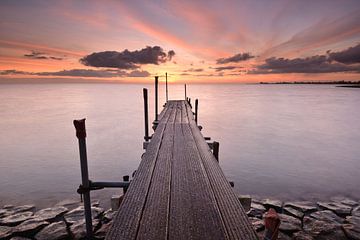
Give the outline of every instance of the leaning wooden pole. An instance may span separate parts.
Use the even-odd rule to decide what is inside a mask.
[[[73,123],[75,127],[76,131],[76,135],[78,139],[79,145],[80,161],[82,181],[82,188],[85,190],[83,194],[84,198],[84,209],[85,213],[86,229],[87,239],[93,239],[92,224],[91,210],[90,189],[90,184],[88,172],[87,156],[86,143],[86,136],[85,119],[80,119],[82,120],[74,120]]]

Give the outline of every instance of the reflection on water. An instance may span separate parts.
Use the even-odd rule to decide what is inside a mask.
[[[359,198],[360,140],[360,93],[358,89],[337,88],[331,85],[299,85],[188,85],[188,95],[193,98],[199,98],[199,124],[204,127],[202,134],[220,142],[220,165],[229,179],[235,182],[235,190],[240,193],[264,196],[275,196],[285,199],[308,198],[324,198],[339,194]],[[75,191],[80,182],[80,171],[77,144],[72,122],[76,118],[87,117],[89,171],[91,179],[121,181],[123,175],[131,174],[138,166],[142,152],[143,120],[142,85],[106,84],[21,84],[0,86],[0,203],[35,203],[41,206],[47,206],[62,199],[76,196]],[[171,85],[169,96],[173,99],[184,98],[183,85]],[[102,190],[92,195],[106,201],[116,190]],[[164,102],[164,94],[161,94],[160,103]],[[150,94],[154,88],[149,85]],[[150,110],[153,119],[153,105]]]

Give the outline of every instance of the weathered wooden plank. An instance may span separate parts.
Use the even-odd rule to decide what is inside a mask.
[[[142,240],[150,240],[167,239],[168,229],[168,218],[170,198],[171,163],[174,140],[174,126],[175,118],[179,111],[176,104],[174,104],[171,111],[172,111],[167,123],[162,140],[154,170],[148,194],[139,227],[137,239]]]
[[[205,174],[204,169],[200,166],[201,161],[197,151],[195,143],[192,137],[188,123],[180,121],[184,118],[182,113],[176,119],[175,124],[174,151],[172,165],[171,191],[170,204],[169,227],[169,239],[217,239],[226,239],[225,227],[223,226],[220,214],[217,208],[215,199],[211,191],[210,185]]]
[[[149,187],[153,171],[163,136],[167,121],[170,118],[171,106],[169,106],[162,120],[159,124],[156,131],[152,137],[151,141],[147,148],[147,150],[143,156],[142,160],[132,182],[114,219],[112,227],[107,234],[106,239],[111,240],[125,239],[130,240],[135,238],[137,234],[139,224]]]
[[[257,239],[257,237],[246,215],[246,214],[227,180],[218,163],[211,152],[211,151],[204,139],[195,122],[190,108],[187,103],[187,109],[189,120],[189,124],[192,134],[201,157],[201,160],[210,182],[211,187],[216,199],[217,205],[221,213],[223,221],[224,221],[229,239],[239,239],[244,240],[253,239]]]

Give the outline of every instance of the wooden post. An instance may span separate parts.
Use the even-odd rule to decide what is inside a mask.
[[[155,76],[155,120],[157,123],[158,119],[158,76]]]
[[[125,182],[129,182],[129,177],[130,176],[126,175],[124,176],[123,177],[123,181]],[[124,195],[127,191],[128,187],[124,187],[123,190]]]
[[[87,155],[86,144],[86,136],[85,119],[80,119],[82,120],[74,120],[73,123],[76,130],[76,135],[78,139],[79,144],[80,162],[81,170],[82,184],[82,188],[85,190],[83,194],[84,196],[84,207],[85,215],[86,229],[87,239],[93,239],[92,224],[91,210],[90,189],[90,183],[88,173]]]
[[[213,154],[217,161],[219,162],[219,142],[214,141],[213,144]]]
[[[185,96],[185,100],[187,97],[187,88],[186,84],[184,84]]]
[[[145,88],[143,88],[144,107],[144,112],[145,128],[145,134],[144,138],[147,143],[149,140],[149,131],[148,120],[149,122],[148,117],[148,90]]]
[[[198,99],[196,99],[195,102],[195,122],[198,123]]]
[[[168,101],[168,84],[167,75],[167,71],[166,73],[166,104]]]

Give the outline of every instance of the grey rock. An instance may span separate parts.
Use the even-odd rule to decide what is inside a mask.
[[[66,225],[64,221],[59,221],[61,222],[56,222],[49,225],[44,228],[38,233],[35,235],[35,239],[38,240],[61,240],[68,239],[69,236],[67,230]]]
[[[112,209],[108,209],[108,210],[104,212],[104,214],[103,218],[104,222],[107,222],[112,221],[112,220],[116,214],[118,212],[116,211],[112,211]]]
[[[264,225],[264,221],[261,219],[253,217],[249,217],[249,219],[252,224],[252,225],[256,232],[258,232],[264,230],[265,226]]]
[[[105,237],[110,228],[112,224],[110,221],[109,223],[105,224],[102,225],[100,229],[96,231],[95,235],[96,239],[105,239]]]
[[[336,214],[329,210],[324,210],[322,211],[315,212],[311,214],[310,213],[310,218],[311,217],[318,220],[330,223],[336,224],[340,224],[344,222],[344,219],[336,215]]]
[[[16,236],[14,237],[13,237],[9,240],[30,240],[32,239],[24,237]]]
[[[0,218],[7,217],[14,214],[27,211],[31,211],[35,209],[35,206],[33,205],[28,205],[18,206],[16,207],[12,205],[5,205],[4,207],[0,209]]]
[[[291,239],[296,240],[314,240],[314,238],[309,234],[303,231],[298,231],[300,232],[297,232],[293,234],[293,238]]]
[[[306,232],[316,239],[326,240],[343,240],[347,239],[344,233],[339,225],[322,221],[306,216],[305,216],[303,220],[303,228],[305,232]]]
[[[12,234],[12,228],[7,226],[0,226],[0,239],[5,239],[9,238]]]
[[[330,210],[336,213],[337,215],[342,216],[347,216],[351,214],[352,207],[339,203],[333,202],[319,202],[317,203],[320,209],[326,210]]]
[[[59,202],[54,206],[61,206],[66,207],[68,210],[72,210],[82,205],[82,203],[78,200],[71,199],[67,199]]]
[[[354,226],[356,225],[350,224],[343,224],[342,227],[343,231],[344,231],[346,236],[350,239],[356,240],[360,240],[360,231],[359,227]]]
[[[72,224],[78,222],[82,220],[84,220],[84,207],[82,206],[79,207],[74,209],[70,211],[64,215],[65,220],[68,224]],[[97,218],[105,211],[101,208],[95,207],[91,207],[91,214],[93,219]]]
[[[41,219],[45,221],[51,221],[55,220],[58,216],[60,216],[69,210],[65,207],[63,206],[57,206],[52,208],[47,208],[40,210],[34,214],[34,218]]]
[[[74,239],[76,240],[85,239],[86,235],[86,227],[85,220],[81,220],[77,222],[70,226],[70,231],[73,238]],[[99,224],[99,220],[97,219],[93,219],[92,223],[93,229],[94,232],[96,228],[97,228]]]
[[[357,207],[356,207],[352,210],[351,215],[354,216],[360,217],[360,206],[359,206]]]
[[[264,199],[263,206],[264,204],[264,206],[267,210],[271,208],[275,209],[279,214],[282,210],[282,207],[283,203],[281,201],[272,199]]]
[[[346,205],[351,206],[349,207],[354,207],[359,205],[359,203],[351,199],[346,197],[341,197],[341,196],[339,197],[333,197],[332,196],[331,201]]]
[[[262,218],[263,214],[265,213],[266,209],[263,205],[256,203],[252,202],[251,204],[251,208],[250,209],[247,213],[247,215],[253,217]]]
[[[289,233],[291,233],[296,232],[301,230],[301,224],[302,226],[301,220],[298,219],[294,217],[284,214],[279,214],[280,219],[281,221],[279,229],[284,232]]]
[[[288,206],[283,208],[283,212],[288,215],[301,219],[303,218],[304,214],[304,213],[291,207]]]
[[[15,227],[14,226],[13,232],[14,234],[19,235],[24,235],[28,236],[33,235],[37,232],[42,228],[50,224],[46,221],[44,221],[41,219],[32,218],[30,219],[25,221]]]
[[[2,218],[0,218],[0,224],[3,225],[13,226],[25,221],[31,218],[33,214],[32,212],[21,212]]]
[[[34,211],[35,209],[35,205],[21,205],[23,206],[19,206],[12,208],[12,212],[13,211],[16,213],[31,211]]]
[[[279,232],[277,240],[290,240],[293,239],[289,236],[281,232]]]
[[[286,207],[291,207],[298,210],[303,212],[304,213],[308,213],[316,211],[317,209],[316,205],[314,203],[307,201],[296,201],[292,202],[288,202],[283,205]]]

